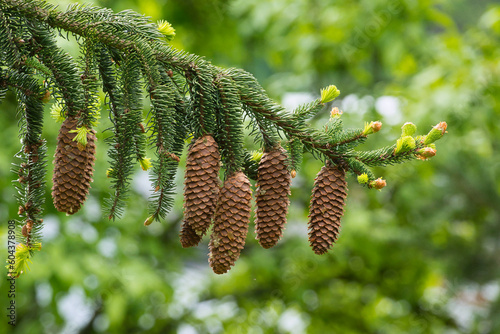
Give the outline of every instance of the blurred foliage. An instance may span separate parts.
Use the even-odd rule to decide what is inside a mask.
[[[346,123],[360,127],[365,121],[380,120],[385,124],[377,139],[389,142],[400,136],[400,126],[407,120],[419,125],[421,134],[440,121],[447,121],[449,134],[439,142],[438,154],[428,162],[419,162],[377,170],[389,183],[381,192],[358,187],[354,178],[349,179],[347,209],[339,242],[326,256],[316,256],[308,246],[306,231],[309,195],[320,163],[305,156],[303,167],[292,185],[292,202],[285,236],[274,249],[262,250],[250,232],[246,247],[235,267],[223,277],[212,273],[207,264],[207,242],[194,249],[183,249],[178,241],[183,197],[179,196],[168,221],[145,228],[147,174],[139,169],[124,219],[111,223],[101,216],[101,206],[109,186],[104,143],[108,121],[101,119],[95,176],[90,198],[82,212],[70,218],[62,215],[47,201],[44,249],[36,257],[29,274],[16,281],[17,333],[26,333],[312,333],[500,333],[500,122],[500,4],[486,1],[386,0],[341,2],[330,0],[217,0],[101,0],[93,3],[118,10],[131,9],[152,16],[152,20],[167,19],[177,31],[173,45],[207,57],[216,65],[241,67],[254,73],[275,100],[290,92],[314,92],[331,83],[343,92],[337,102]],[[2,149],[0,153],[0,219],[3,223],[1,251],[6,254],[6,222],[17,217],[10,165],[19,146],[14,95],[8,93],[0,114]],[[54,152],[58,127],[50,118],[47,105],[45,135],[51,156]],[[8,303],[6,279],[0,281],[2,307]],[[321,127],[329,116],[327,110],[312,121]],[[13,331],[4,318],[0,323],[0,332]],[[178,176],[178,192],[182,192],[182,175]]]

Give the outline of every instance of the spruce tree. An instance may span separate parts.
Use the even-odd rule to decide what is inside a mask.
[[[167,22],[153,23],[148,18],[131,11],[115,13],[105,8],[77,5],[61,11],[41,0],[1,0],[0,8],[0,101],[9,88],[17,94],[21,148],[13,165],[19,210],[17,225],[15,260],[8,260],[9,275],[17,277],[26,270],[36,250],[41,250],[45,185],[44,178],[47,172],[46,144],[42,136],[44,104],[53,101],[52,115],[62,122],[56,149],[52,195],[55,207],[60,211],[74,215],[84,203],[92,180],[93,166],[104,162],[95,160],[95,125],[100,113],[99,91],[105,92],[113,134],[107,144],[110,167],[107,174],[111,178],[112,190],[107,201],[108,219],[118,219],[123,213],[132,175],[136,164],[149,171],[153,192],[149,205],[149,215],[144,222],[146,226],[165,217],[173,205],[174,179],[186,141],[191,139],[186,165],[184,204],[185,216],[180,234],[183,247],[195,246],[213,225],[211,233],[209,262],[216,273],[224,273],[235,263],[244,245],[249,223],[251,196],[250,178],[258,182],[256,198],[256,234],[263,248],[273,247],[282,236],[288,208],[290,180],[298,171],[305,151],[325,164],[316,181],[312,196],[309,229],[310,243],[316,253],[324,254],[337,238],[347,189],[345,173],[356,174],[358,182],[368,188],[381,189],[387,183],[374,175],[370,168],[429,158],[437,154],[434,142],[446,133],[446,122],[440,122],[427,135],[415,136],[416,127],[411,123],[403,124],[401,137],[392,145],[369,151],[354,150],[371,135],[380,130],[381,122],[372,122],[359,129],[344,129],[339,109],[332,109],[330,119],[323,129],[315,129],[307,121],[341,93],[334,84],[322,90],[319,98],[290,112],[271,100],[252,74],[236,68],[223,69],[198,56],[173,48],[168,44],[176,32]],[[64,33],[76,36],[82,55],[74,60],[58,46],[55,40],[56,34],[64,37]],[[261,153],[249,151],[244,144],[243,119],[250,120],[252,131],[262,149]],[[152,108],[145,119],[142,112],[144,86]],[[155,149],[153,161],[145,156],[148,145]],[[218,180],[221,165],[225,180]]]

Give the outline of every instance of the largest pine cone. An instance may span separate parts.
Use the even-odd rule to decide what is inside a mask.
[[[71,130],[76,130],[78,124],[78,120],[77,116],[68,116],[62,124],[57,138],[58,142],[55,154],[52,194],[54,204],[57,210],[69,214],[74,214],[79,210],[86,199],[92,180],[94,162],[95,158],[96,138],[94,130],[87,134],[87,145],[83,147],[73,140],[77,133],[70,133]]]
[[[333,166],[328,162],[318,174],[315,181],[311,200],[308,229],[309,227],[309,238],[310,244],[316,254],[325,254],[336,240],[338,236],[340,228],[340,221],[343,214],[346,195],[347,195],[347,185],[345,179],[345,172],[340,166]]]
[[[212,136],[207,134],[196,139],[190,148],[188,153],[185,173],[184,202],[184,220],[181,232],[181,243],[183,247],[188,247],[197,245],[209,227],[214,214],[217,199],[219,191],[219,182],[220,156],[218,146],[216,142]]]
[[[250,182],[243,172],[235,172],[227,178],[221,190],[214,218],[214,225],[209,246],[209,263],[215,273],[220,274],[227,272],[239,257],[240,253],[244,246],[248,228],[250,215],[252,194]]]
[[[259,164],[258,171],[258,185],[256,199],[256,216],[255,220],[256,230],[256,237],[263,248],[269,248],[274,246],[282,236],[289,204],[288,196],[290,192],[291,177],[286,165],[287,156],[283,148],[279,148],[264,154]]]

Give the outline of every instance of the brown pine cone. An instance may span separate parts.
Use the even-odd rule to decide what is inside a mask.
[[[71,130],[76,130],[78,123],[77,116],[68,116],[62,124],[57,138],[58,142],[55,154],[52,194],[54,204],[57,210],[69,214],[74,214],[79,210],[86,199],[92,181],[93,169],[95,158],[96,138],[94,130],[87,134],[87,145],[83,147],[73,140],[77,133],[70,133]]]
[[[256,237],[263,248],[269,248],[274,246],[278,242],[282,235],[286,219],[289,203],[291,176],[287,169],[287,156],[283,147],[264,154],[259,164],[258,171],[258,185],[256,199],[256,216],[255,220],[256,230]]]
[[[210,226],[214,213],[220,186],[219,174],[220,164],[220,156],[217,144],[211,135],[207,134],[195,140],[191,146],[188,153],[185,173],[184,202],[184,219],[180,237],[183,247],[188,247],[197,245]],[[200,238],[194,238],[192,234],[197,234]]]
[[[186,248],[196,246],[201,241],[202,237],[202,235],[196,233],[196,231],[188,224],[184,221],[183,221],[181,230],[180,234],[181,238],[180,239],[182,247]]]
[[[345,199],[347,195],[347,185],[345,179],[345,172],[341,167],[332,165],[328,162],[326,166],[322,167],[315,180],[311,200],[308,229],[309,229],[309,238],[310,244],[316,254],[325,254],[336,240],[338,236],[340,228],[340,221],[344,211]]]
[[[251,185],[246,175],[242,172],[235,172],[226,179],[220,193],[214,218],[214,225],[210,240],[209,249],[209,263],[215,273],[220,274],[227,272],[239,257],[240,253],[244,246],[249,224],[252,194],[251,189]]]

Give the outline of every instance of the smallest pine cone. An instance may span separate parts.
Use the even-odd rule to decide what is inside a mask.
[[[228,271],[239,257],[240,253],[244,247],[247,234],[250,216],[252,194],[251,189],[251,185],[247,177],[243,172],[239,171],[231,174],[225,181],[221,190],[215,213],[213,230],[210,238],[209,249],[209,263],[213,270],[217,274],[222,274]]]

